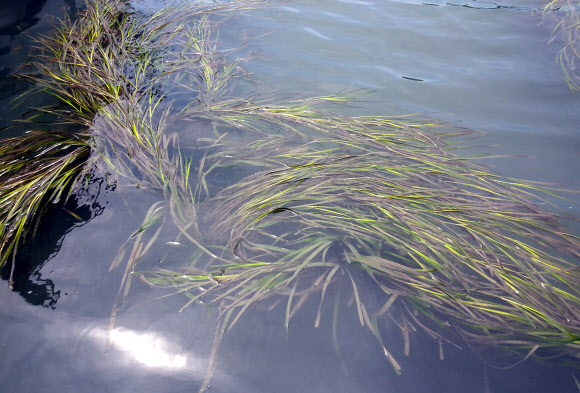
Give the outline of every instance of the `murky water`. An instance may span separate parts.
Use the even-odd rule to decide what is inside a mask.
[[[540,1],[487,2],[483,1],[406,1],[292,0],[234,19],[232,29],[220,35],[226,43],[229,34],[249,40],[249,47],[260,54],[243,66],[261,83],[282,93],[328,94],[361,89],[368,91],[347,113],[393,115],[416,113],[487,133],[474,142],[476,154],[529,156],[484,161],[501,174],[580,188],[580,94],[573,94],[564,82],[556,58],[558,43],[547,45],[553,24],[542,22]],[[216,309],[202,304],[177,312],[187,300],[176,296],[158,299],[167,292],[137,284],[121,310],[108,348],[109,317],[123,273],[118,269],[109,273],[109,265],[128,236],[140,226],[145,211],[156,199],[141,192],[119,194],[102,182],[99,196],[89,206],[78,210],[73,200],[66,207],[89,221],[84,223],[65,213],[53,213],[51,222],[42,222],[37,240],[28,245],[18,293],[0,284],[0,392],[34,392],[172,392],[195,391],[204,377],[214,337]],[[342,357],[335,355],[331,322],[332,303],[323,309],[329,319],[318,328],[313,327],[318,300],[313,299],[292,320],[287,334],[283,326],[284,311],[250,310],[222,342],[218,366],[210,392],[433,392],[577,392],[572,373],[580,380],[579,372],[548,362],[528,362],[508,370],[498,370],[522,359],[490,350],[475,353],[462,341],[462,351],[445,343],[443,361],[436,341],[415,334],[408,359],[404,354],[399,328],[385,323],[385,334],[394,333],[389,346],[403,366],[403,375],[397,377],[367,330],[359,328],[354,308],[344,310],[337,333]],[[27,33],[47,31],[47,13],[62,17],[62,9],[74,3],[50,0],[21,4],[2,4],[5,15],[0,28],[2,75],[12,74],[27,56]],[[26,85],[3,78],[2,103],[5,107]],[[580,219],[578,193],[559,205]],[[3,114],[3,126],[26,110],[19,109]],[[134,1],[138,10],[156,6],[154,2]]]

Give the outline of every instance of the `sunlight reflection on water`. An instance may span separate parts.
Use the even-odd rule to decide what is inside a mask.
[[[139,332],[133,330],[121,328],[116,328],[110,331],[111,344],[117,347],[143,366],[152,368],[175,369],[183,369],[194,363],[199,366],[199,362],[191,358],[191,356],[183,354],[162,336],[155,333]],[[101,331],[97,331],[99,336],[102,336]]]

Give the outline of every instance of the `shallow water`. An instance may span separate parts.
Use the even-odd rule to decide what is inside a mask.
[[[260,54],[244,66],[257,80],[282,93],[328,94],[361,89],[371,91],[346,113],[393,115],[414,113],[486,132],[473,143],[473,153],[492,155],[524,155],[528,157],[492,159],[484,161],[503,175],[580,187],[580,95],[570,92],[555,61],[559,43],[547,44],[553,24],[542,21],[539,1],[501,3],[478,1],[422,2],[414,1],[296,0],[280,3],[232,21],[233,29],[219,36],[227,44],[228,34],[249,39],[249,46]],[[167,292],[136,285],[120,311],[110,348],[106,347],[109,317],[122,275],[121,268],[108,273],[109,266],[125,240],[141,225],[142,217],[155,198],[136,191],[122,194],[102,183],[99,196],[89,208],[78,209],[73,201],[67,206],[89,222],[83,223],[66,214],[53,213],[52,221],[42,224],[39,237],[25,252],[28,267],[19,273],[22,279],[18,293],[0,285],[0,391],[157,392],[195,391],[204,375],[214,337],[216,309],[202,305],[178,311],[187,300],[178,296],[156,299]],[[287,334],[283,326],[284,311],[251,310],[224,339],[211,391],[218,392],[503,392],[577,392],[572,374],[580,379],[578,371],[555,364],[529,361],[508,370],[496,370],[522,359],[490,350],[475,355],[463,341],[461,351],[445,343],[443,361],[436,342],[417,333],[412,340],[410,357],[403,357],[400,331],[387,322],[383,328],[392,338],[388,345],[404,368],[402,377],[395,374],[366,329],[361,329],[352,307],[343,311],[339,326],[341,358],[335,354],[330,323],[332,303],[322,309],[330,319],[313,329],[318,299],[313,299],[292,320]],[[28,33],[47,30],[47,13],[61,16],[64,2],[49,0],[13,13],[2,22],[2,66],[8,75],[24,60]],[[560,206],[579,218],[579,194],[572,194],[569,201],[559,201]],[[4,106],[26,86],[2,80],[11,93],[2,96]],[[156,2],[134,2],[139,10],[157,6]],[[2,117],[5,122],[26,111],[21,108]]]

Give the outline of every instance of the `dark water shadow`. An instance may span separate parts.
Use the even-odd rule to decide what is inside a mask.
[[[115,188],[107,185],[104,178],[93,178],[85,188],[81,188],[76,194],[67,200],[62,200],[57,203],[48,202],[44,213],[35,224],[35,229],[20,248],[14,261],[13,282],[12,290],[20,294],[27,303],[54,309],[61,295],[68,295],[60,290],[52,279],[42,275],[41,270],[45,264],[56,256],[59,252],[63,241],[68,233],[74,229],[88,224],[91,220],[103,213],[105,207],[98,202],[98,198],[102,191],[109,191]],[[0,278],[8,281],[11,274],[12,264],[9,260],[0,270]]]

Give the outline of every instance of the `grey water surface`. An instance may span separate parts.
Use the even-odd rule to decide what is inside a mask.
[[[503,0],[499,2],[463,0],[406,0],[287,0],[235,18],[219,38],[227,44],[229,35],[244,39],[257,55],[243,67],[260,83],[283,94],[325,95],[345,91],[364,92],[359,101],[343,111],[350,114],[401,115],[412,113],[483,132],[472,144],[472,153],[484,156],[524,156],[481,160],[502,175],[580,188],[580,96],[568,89],[556,59],[561,42],[547,43],[556,21],[542,16],[540,0]],[[11,290],[6,281],[0,282],[0,392],[195,392],[204,378],[214,338],[216,309],[209,305],[197,305],[178,311],[188,300],[177,295],[158,299],[168,292],[136,284],[117,315],[116,328],[109,337],[109,317],[121,281],[123,267],[109,272],[109,266],[128,237],[140,226],[144,215],[156,198],[136,190],[119,197],[117,190],[104,182],[91,185],[100,192],[85,208],[70,204],[84,222],[64,213],[54,213],[50,222],[42,222],[37,240],[27,245],[19,290]],[[400,331],[393,322],[383,325],[384,335],[392,337],[387,344],[403,367],[403,375],[396,375],[367,329],[360,329],[353,307],[343,310],[338,329],[340,356],[336,355],[331,328],[332,303],[322,308],[327,318],[314,329],[318,299],[311,300],[292,320],[287,333],[284,327],[284,310],[250,310],[224,338],[215,375],[208,392],[289,393],[361,392],[410,393],[572,393],[580,391],[572,375],[580,380],[578,370],[548,361],[528,361],[512,368],[522,358],[496,350],[474,351],[464,342],[443,345],[443,360],[436,340],[414,334],[409,358],[404,356]],[[62,17],[66,9],[74,11],[75,3],[58,0],[0,3],[0,54],[2,127],[26,110],[8,110],[10,100],[28,87],[9,78],[26,59],[30,33],[48,32],[50,15]],[[555,203],[575,218],[580,218],[580,196],[577,192]],[[135,8],[144,12],[158,8],[164,2],[132,0]],[[571,230],[579,236],[580,228],[571,223]]]

